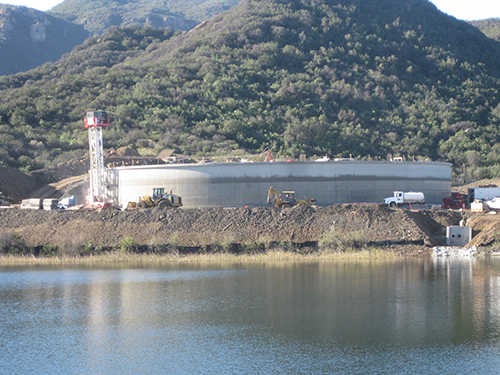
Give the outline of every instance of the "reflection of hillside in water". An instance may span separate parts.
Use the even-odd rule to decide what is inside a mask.
[[[307,340],[313,338],[337,342],[349,342],[353,344],[389,342],[407,345],[409,336],[412,344],[458,342],[471,339],[481,341],[500,331],[500,310],[494,296],[500,293],[499,261],[470,258],[434,258],[432,259],[340,261],[278,266],[269,264],[262,267],[220,270],[212,269],[178,271],[165,273],[154,269],[149,276],[135,270],[123,271],[120,277],[121,281],[112,294],[120,297],[120,302],[114,301],[121,314],[116,323],[126,330],[133,329],[137,324],[162,329],[166,326],[176,329],[209,325],[222,326],[244,324],[256,325],[276,334],[284,334]],[[110,302],[111,295],[100,302],[106,304]]]
[[[345,369],[358,360],[361,369],[367,369],[364,363],[369,357],[376,369],[386,368],[388,357],[396,356],[391,365],[410,357],[441,362],[449,369],[470,364],[467,359],[460,359],[464,351],[477,358],[495,361],[494,340],[500,336],[500,307],[497,297],[500,293],[500,258],[432,258],[350,259],[331,261],[274,262],[199,264],[134,264],[71,269],[55,267],[0,273],[0,293],[4,297],[0,305],[0,327],[5,333],[2,339],[11,343],[13,353],[23,353],[26,343],[43,339],[57,344],[49,346],[37,345],[37,351],[49,351],[54,355],[85,356],[76,363],[88,369],[98,365],[110,365],[113,370],[163,370],[177,373],[194,368],[225,366],[230,369],[253,365],[258,372],[269,366],[276,370],[285,362],[304,366],[313,373],[317,366],[330,370]],[[422,362],[415,359],[406,364],[420,371]],[[24,356],[23,362],[34,357]]]
[[[89,328],[91,335],[105,336],[117,327],[128,335],[141,326],[149,330],[204,325],[250,324],[268,328],[274,333],[289,334],[307,339],[313,337],[341,342],[362,343],[383,341],[404,344],[410,336],[412,342],[439,342],[486,339],[500,332],[500,306],[495,296],[500,295],[500,259],[452,258],[431,258],[427,259],[370,260],[305,263],[279,266],[271,263],[257,267],[220,270],[207,268],[164,271],[160,269],[138,270],[98,270],[85,278],[89,282],[61,284],[66,313],[69,319],[77,319]],[[56,288],[45,295],[59,294]]]

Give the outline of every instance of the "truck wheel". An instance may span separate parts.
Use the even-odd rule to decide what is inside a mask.
[[[147,208],[147,203],[144,201],[139,201],[137,205],[137,207],[141,209],[146,208]]]
[[[171,206],[170,202],[168,201],[161,201],[160,203],[159,201],[158,207],[161,208],[165,209]]]
[[[396,203],[395,202],[391,202],[390,205],[390,207],[395,207],[396,205]]]

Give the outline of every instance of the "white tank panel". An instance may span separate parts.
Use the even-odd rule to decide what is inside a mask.
[[[426,202],[440,204],[444,193],[451,191],[451,164],[435,162],[340,161],[328,161],[324,162],[275,162],[241,163],[177,164],[169,164],[123,167],[116,168],[117,182],[117,196],[119,205],[125,208],[128,202],[136,202],[139,196],[151,193],[153,188],[162,187],[182,197],[185,208],[208,207],[227,207],[266,206],[267,194],[270,185],[280,191],[287,190],[295,190],[297,199],[316,198],[318,206],[326,206],[339,203],[353,203],[358,202],[379,203],[395,191],[424,193]]]

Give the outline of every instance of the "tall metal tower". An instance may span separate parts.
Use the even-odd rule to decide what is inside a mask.
[[[109,125],[109,118],[107,112],[103,111],[93,111],[88,113],[84,121],[85,126],[88,130],[89,140],[90,178],[90,188],[88,200],[88,204],[93,205],[107,202],[108,198],[106,189],[107,177],[106,169],[104,165],[104,159],[102,135],[102,129]]]

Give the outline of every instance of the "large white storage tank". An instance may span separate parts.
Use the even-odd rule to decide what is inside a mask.
[[[317,198],[317,205],[324,206],[340,203],[351,203],[358,202],[381,203],[384,197],[392,195],[393,190],[424,192],[427,203],[440,203],[445,192],[451,191],[451,164],[435,162],[330,161],[324,162],[270,162],[248,163],[170,164],[147,166],[120,167],[115,169],[116,183],[115,202],[122,207],[126,207],[128,202],[137,202],[139,196],[150,194],[155,187],[163,187],[182,197],[185,208],[221,207],[265,206],[268,190],[271,185],[279,190],[295,190],[297,198]]]

